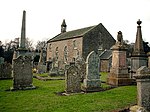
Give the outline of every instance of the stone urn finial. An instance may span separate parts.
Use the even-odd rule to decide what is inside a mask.
[[[137,23],[140,27],[140,24],[143,22],[139,19],[137,22]]]
[[[123,32],[119,31],[117,36],[117,40],[120,42],[122,42],[123,38],[122,33]]]

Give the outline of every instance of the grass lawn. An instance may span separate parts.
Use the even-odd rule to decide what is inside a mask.
[[[0,112],[27,112],[25,111],[32,112],[110,112],[114,110],[118,110],[136,103],[136,86],[124,86],[101,92],[89,93],[83,94],[79,94],[67,96],[60,96],[55,94],[56,92],[60,92],[64,91],[65,87],[65,81],[63,80],[59,80],[43,81],[35,79],[33,81],[34,85],[38,87],[38,88],[34,90],[18,91],[4,91],[8,89],[12,86],[12,80],[0,80]]]

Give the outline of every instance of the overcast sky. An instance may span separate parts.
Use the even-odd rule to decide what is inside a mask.
[[[22,16],[23,10],[26,10],[26,36],[32,40],[33,40],[35,44],[38,40],[43,41],[41,40],[49,39],[60,33],[61,30],[60,27],[64,18],[66,21],[67,27],[67,31],[73,30],[98,24],[102,23],[114,38],[116,39],[118,31],[122,31],[124,40],[129,40],[130,42],[134,42],[136,37],[137,24],[136,23],[139,18],[142,22],[142,32],[144,40],[150,42],[150,0],[0,0],[0,40],[4,42],[7,41],[12,40],[15,38],[20,37],[21,33]]]

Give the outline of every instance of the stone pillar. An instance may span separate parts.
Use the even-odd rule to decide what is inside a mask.
[[[134,74],[135,79],[136,77],[137,87],[137,92],[138,106],[144,107],[148,112],[150,111],[150,69],[145,66],[140,67],[137,71],[135,76]]]
[[[112,48],[112,66],[110,70],[110,74],[109,74],[107,79],[107,83],[114,86],[118,86],[127,85],[131,84],[131,80],[130,80],[127,66],[126,61],[127,57],[126,59],[126,50],[127,50],[124,44],[123,43],[122,32],[120,31],[119,30],[117,38],[118,40],[114,46]]]
[[[131,71],[133,74],[137,72],[135,71],[140,68],[142,66],[147,66],[147,56],[144,51],[143,41],[142,36],[141,26],[140,26],[142,22],[143,21],[138,20],[137,23],[138,24],[137,28],[136,39],[134,47],[134,50],[132,54],[131,55]]]
[[[18,49],[19,53],[19,55],[24,55],[27,51],[25,43],[26,41],[26,11],[23,11],[22,23],[21,34],[20,45]]]

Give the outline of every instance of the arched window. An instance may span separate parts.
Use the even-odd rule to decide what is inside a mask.
[[[77,47],[76,42],[76,40],[73,40],[73,48],[76,48]]]
[[[49,46],[49,50],[51,53],[52,48],[51,50],[52,45],[50,43]]]
[[[64,48],[64,62],[67,62],[68,60],[68,49],[66,45]]]
[[[55,51],[56,59],[57,61],[58,59],[58,47],[56,47],[56,53]]]

